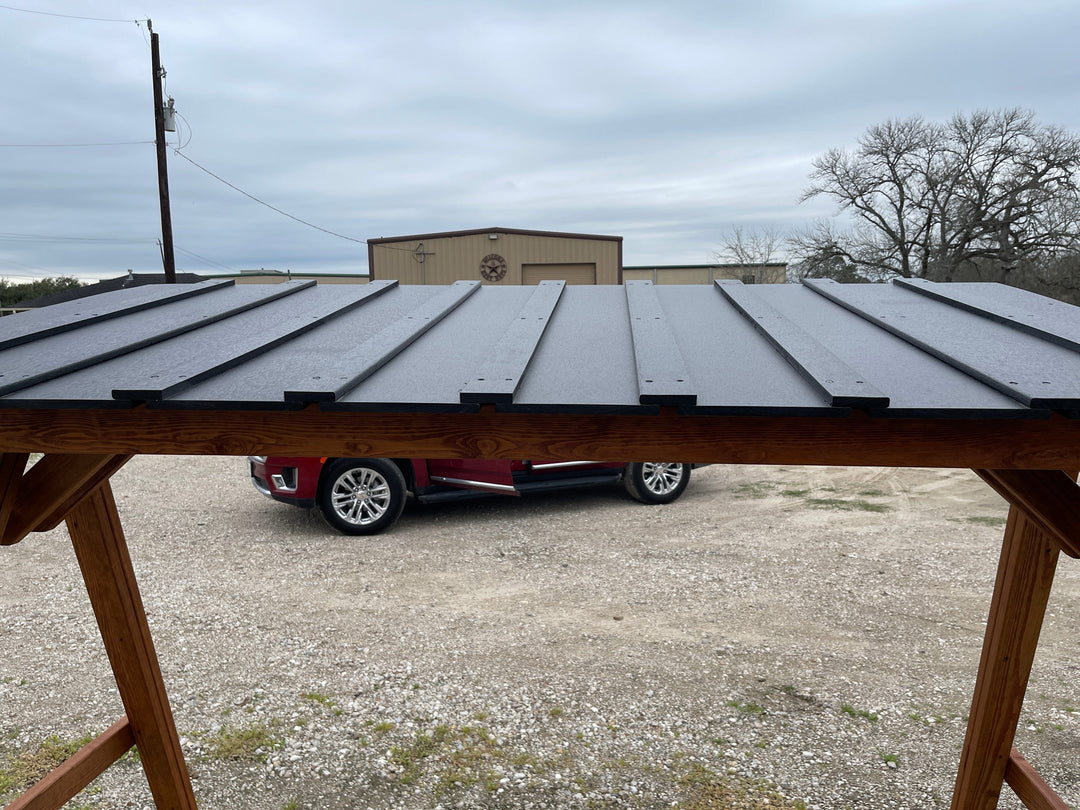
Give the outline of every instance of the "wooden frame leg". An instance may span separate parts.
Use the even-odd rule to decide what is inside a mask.
[[[69,532],[152,794],[158,810],[195,810],[196,804],[137,585],[109,482],[105,481],[71,509],[66,518]]]
[[[952,802],[952,810],[991,810],[996,807],[1009,759],[1060,550],[1059,545],[1018,506],[1013,505],[1009,513],[972,704]]]

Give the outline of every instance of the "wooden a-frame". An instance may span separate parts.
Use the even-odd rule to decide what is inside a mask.
[[[1003,784],[1009,784],[1026,806],[1038,810],[1066,810],[1065,804],[1012,745],[1059,556],[1080,557],[1080,491],[1071,474],[1080,464],[1080,424],[1060,417],[1037,421],[987,421],[681,417],[666,409],[658,416],[568,416],[482,413],[448,415],[323,413],[314,408],[292,413],[162,413],[139,408],[123,411],[9,411],[0,425],[0,537],[5,545],[66,522],[127,715],[7,807],[56,810],[135,744],[158,808],[195,808],[195,802],[108,479],[133,453],[255,454],[525,458],[664,458],[717,463],[971,467],[1011,504],[952,804],[953,810],[989,810],[996,807]],[[47,453],[27,471],[29,452]]]

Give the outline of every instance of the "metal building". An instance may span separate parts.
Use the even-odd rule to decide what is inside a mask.
[[[564,280],[569,284],[622,284],[622,237],[500,228],[480,229],[368,239],[368,266],[371,280],[394,279],[403,284],[445,284],[460,280],[477,280],[490,285],[533,285],[545,280]]]
[[[779,261],[759,264],[722,263],[718,264],[630,266],[623,268],[623,281],[640,280],[650,281],[656,284],[710,284],[718,280],[736,280],[746,284],[758,283],[781,284],[787,280],[787,264]]]

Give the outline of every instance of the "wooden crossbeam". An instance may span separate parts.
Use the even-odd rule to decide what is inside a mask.
[[[614,458],[633,462],[673,458],[683,462],[973,468],[1066,469],[1080,460],[1080,420],[1055,415],[1048,419],[887,419],[854,415],[848,418],[685,416],[664,408],[657,415],[535,414],[486,411],[475,414],[450,414],[320,411],[316,406],[298,411],[185,411],[139,407],[130,409],[69,410],[5,410],[0,423],[0,447],[10,451],[45,452],[330,456],[403,456],[437,458],[551,459]]]
[[[1005,772],[1005,780],[1013,790],[1024,805],[1031,810],[1069,810],[1068,806],[1060,797],[1041,777],[1034,768],[1023,756],[1017,748],[1013,747]]]
[[[996,808],[1005,775],[1060,551],[1060,545],[1014,501],[1009,513],[967,728],[952,800],[952,810],[992,810]]]
[[[6,523],[0,536],[0,545],[11,545],[18,542],[31,532],[52,530],[60,523],[71,508],[102,482],[106,480],[130,459],[131,455],[79,454],[50,454],[45,456],[21,476],[15,486],[0,492],[1,503],[8,512]]]
[[[157,807],[161,810],[195,810],[196,805],[141,599],[111,488],[106,479],[68,513],[67,525],[86,587],[140,755],[144,771]]]
[[[93,780],[119,759],[133,746],[135,741],[128,718],[125,716],[20,795],[16,800],[7,806],[5,810],[58,810]]]
[[[1066,554],[1075,558],[1080,556],[1080,490],[1073,477],[1060,470],[1021,471],[1015,470],[975,470],[977,474],[1011,503],[1021,508],[1059,543]]]

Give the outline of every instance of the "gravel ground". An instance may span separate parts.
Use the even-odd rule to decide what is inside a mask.
[[[685,496],[673,506],[642,507],[616,488],[428,506],[411,504],[393,531],[372,539],[345,538],[330,531],[317,515],[269,501],[250,487],[241,458],[139,457],[115,476],[113,483],[197,798],[202,808],[660,808],[947,808],[974,682],[1006,509],[1004,503],[968,471],[714,466],[696,471]],[[123,713],[64,528],[0,551],[0,802],[57,749],[106,727]],[[1017,744],[1068,803],[1080,806],[1080,563],[1062,557],[1024,710]],[[69,805],[80,808],[140,808],[153,806],[137,757],[127,756]],[[1006,787],[1000,807],[1020,807]]]

